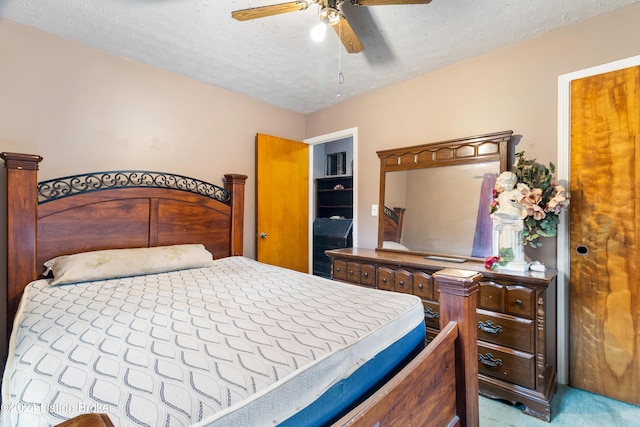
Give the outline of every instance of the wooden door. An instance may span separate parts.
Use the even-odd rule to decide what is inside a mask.
[[[262,134],[258,134],[256,140],[256,169],[257,182],[256,195],[257,238],[256,249],[258,261],[308,273],[308,249],[309,157],[308,145],[304,143]]]
[[[640,405],[640,300],[638,268],[640,229],[640,147],[638,140],[640,133],[640,66],[625,69],[573,81],[571,85],[571,183],[570,242],[571,248],[570,271],[570,385],[620,400]]]

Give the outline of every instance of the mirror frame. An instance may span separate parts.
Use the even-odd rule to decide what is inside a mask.
[[[401,171],[457,165],[472,164],[494,161],[499,161],[499,174],[507,170],[507,155],[508,143],[512,136],[513,130],[504,131],[406,147],[377,151],[377,155],[380,159],[380,176],[378,230],[378,241],[376,250],[384,251],[416,254],[426,256],[441,256],[458,259],[476,259],[476,258],[447,254],[441,254],[413,251],[407,251],[382,248],[383,240],[385,211],[385,172]]]

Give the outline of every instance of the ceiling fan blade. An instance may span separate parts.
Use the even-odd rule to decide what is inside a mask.
[[[333,26],[334,29],[348,53],[358,53],[363,51],[364,47],[353,29],[345,17],[342,15],[339,22]]]
[[[266,17],[274,15],[304,10],[308,8],[309,2],[304,0],[298,0],[290,2],[259,7],[252,8],[233,11],[231,14],[232,18],[241,21]]]
[[[397,5],[418,4],[427,4],[431,2],[431,0],[351,0],[351,3],[357,6],[367,6],[390,5]]]

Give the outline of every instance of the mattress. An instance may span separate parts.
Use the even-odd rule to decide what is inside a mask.
[[[334,415],[412,351],[424,336],[422,303],[415,296],[363,288],[256,262],[243,256],[218,259],[212,267],[51,287],[48,280],[37,280],[26,287],[14,324],[2,387],[3,426],[49,426],[85,412],[106,412],[116,426],[237,426],[316,425]]]

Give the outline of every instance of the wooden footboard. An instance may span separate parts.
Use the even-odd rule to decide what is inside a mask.
[[[455,406],[455,341],[458,337],[458,328],[456,322],[450,322],[428,346],[399,373],[388,382],[370,398],[336,423],[333,426],[369,427],[374,426],[436,426],[459,425],[459,420]]]
[[[434,275],[439,287],[440,295],[441,331],[424,350],[388,382],[370,397],[333,425],[335,427],[391,427],[462,426],[475,427],[479,425],[478,381],[477,364],[477,333],[475,316],[477,284],[481,277],[479,273],[453,269],[445,269]]]

